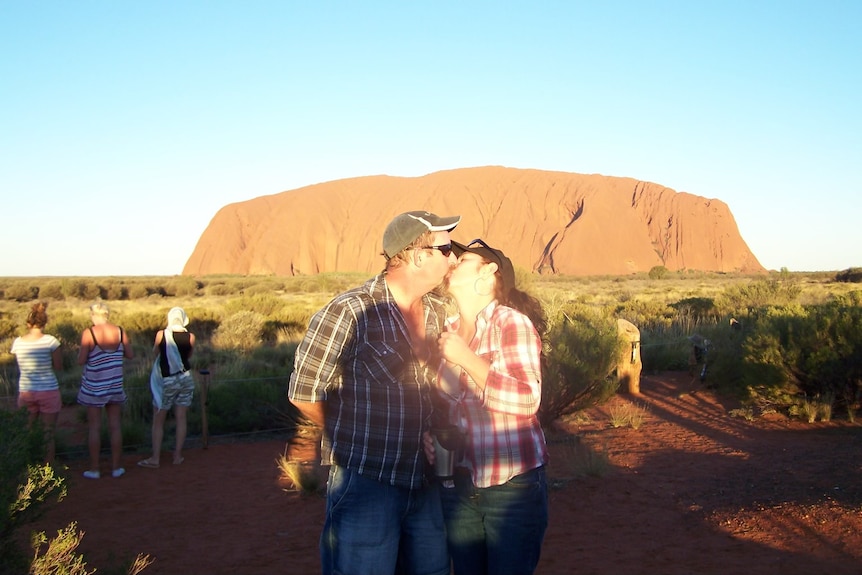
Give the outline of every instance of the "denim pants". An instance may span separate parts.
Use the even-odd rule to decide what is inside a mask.
[[[320,543],[322,569],[323,575],[449,575],[450,569],[439,492],[434,484],[415,490],[393,486],[361,475],[347,468],[333,465],[330,471],[327,489],[326,516]]]
[[[470,474],[466,470],[456,473],[453,487],[439,486],[447,529],[448,544],[455,575],[525,575],[533,573],[538,563],[544,535],[548,522],[548,491],[545,468],[539,467],[515,477],[503,485],[480,488],[474,487]]]

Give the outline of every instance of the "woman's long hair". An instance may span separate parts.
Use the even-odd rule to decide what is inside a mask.
[[[521,312],[529,318],[541,338],[543,339],[547,328],[547,322],[543,308],[539,300],[526,292],[513,287],[509,291],[508,295],[504,296],[500,293],[502,282],[498,279],[497,283],[498,289],[497,298],[500,303]]]

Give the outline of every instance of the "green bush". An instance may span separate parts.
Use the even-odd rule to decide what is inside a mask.
[[[659,280],[665,278],[668,274],[668,270],[665,266],[659,265],[651,268],[648,273],[648,278],[655,280]]]
[[[91,301],[104,296],[101,286],[90,280],[79,278],[73,279],[66,279],[62,281],[62,290],[65,298],[74,298]]]
[[[585,306],[573,306],[561,311],[557,317],[549,318],[549,328],[544,356],[542,400],[539,416],[544,425],[560,417],[605,400],[616,392],[619,382],[613,375],[621,349],[616,320]]]
[[[230,316],[220,324],[213,335],[213,345],[222,348],[227,348],[249,350],[262,345],[263,341],[266,318],[263,314],[253,311],[239,311]]]
[[[836,281],[841,282],[862,283],[862,268],[854,267],[856,268],[848,268],[848,269],[838,273],[835,278]]]
[[[14,532],[19,526],[38,517],[40,505],[49,495],[60,492],[60,485],[52,478],[38,479],[51,471],[38,466],[45,456],[44,434],[40,425],[29,426],[26,410],[11,411],[0,410],[0,510],[0,573],[27,573],[27,558],[14,539]],[[19,497],[19,489],[30,484],[29,492],[25,491],[23,498]]]
[[[802,394],[805,398],[820,397],[833,397],[841,401],[847,401],[862,394],[862,307],[858,305],[855,294],[824,304],[813,306],[793,306],[771,307],[760,312],[759,317],[743,344],[743,380],[754,399],[784,397],[795,397],[794,404],[802,401],[798,394]]]
[[[45,283],[39,290],[39,296],[44,299],[63,300],[64,298],[62,282],[55,280]]]
[[[18,302],[27,302],[35,300],[39,297],[39,287],[25,282],[18,282],[8,286],[4,292],[5,299]]]

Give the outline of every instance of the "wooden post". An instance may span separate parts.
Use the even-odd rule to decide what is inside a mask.
[[[201,403],[202,423],[202,441],[204,450],[208,448],[208,439],[207,400],[209,381],[209,377],[210,373],[208,369],[204,369],[199,371],[199,372],[202,377],[200,399]]]

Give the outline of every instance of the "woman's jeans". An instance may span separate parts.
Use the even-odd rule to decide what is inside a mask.
[[[447,530],[448,544],[455,575],[517,575],[532,574],[537,566],[548,519],[548,492],[545,467],[539,467],[515,477],[505,484],[481,489],[474,487],[468,470],[458,470],[454,479],[454,488],[441,484],[440,489]]]
[[[439,493],[435,484],[414,490],[394,486],[365,477],[347,468],[333,465],[330,471],[327,489],[326,516],[320,545],[323,575],[391,575],[395,573],[407,575],[449,575],[450,569]]]

